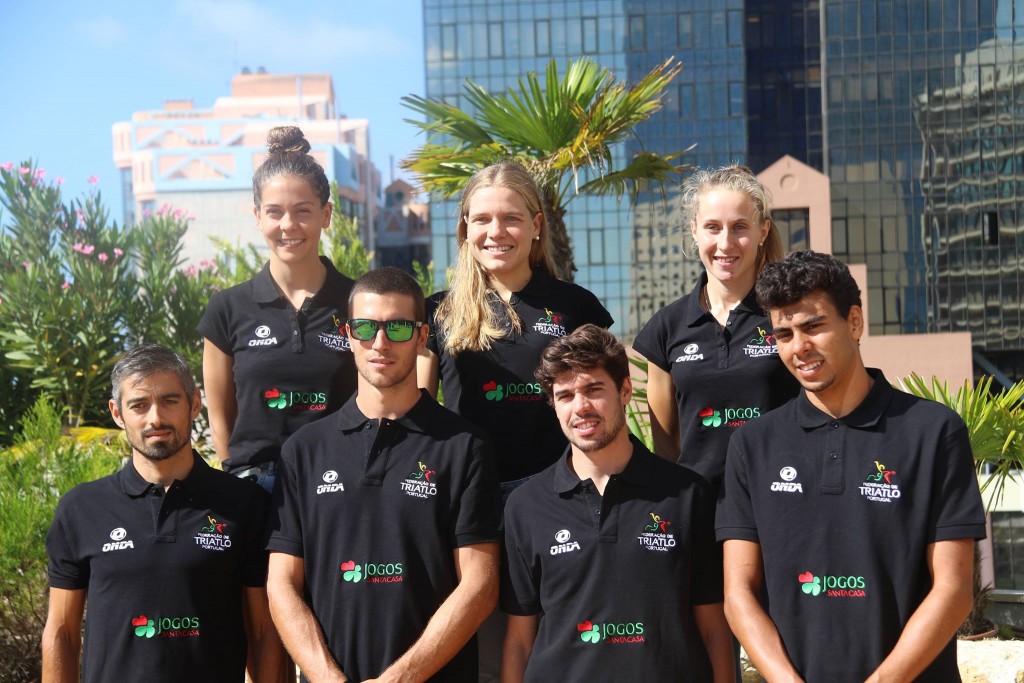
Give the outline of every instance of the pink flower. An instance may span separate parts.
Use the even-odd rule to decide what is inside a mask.
[[[28,167],[20,167],[19,169],[19,173],[24,176],[30,173],[31,169]]]
[[[14,166],[13,162],[6,162],[1,165],[0,166],[5,172],[11,172]]]
[[[202,259],[199,263],[199,269],[210,269],[212,270],[215,266],[215,262],[211,260],[207,259]]]
[[[115,259],[119,259],[123,254],[125,252],[119,248],[115,248],[114,247],[113,252]]]
[[[71,287],[71,283],[67,280],[65,280],[61,287],[62,290],[66,290],[70,288]]]
[[[173,217],[176,219],[181,219],[183,215],[183,211],[180,209],[176,209],[173,213]]]
[[[34,174],[35,178],[40,179],[41,179],[45,178],[46,174],[46,173],[45,169],[37,169]]]
[[[150,209],[146,209],[143,211],[143,215],[146,219],[147,218],[151,217],[152,213]]]
[[[98,261],[99,259],[102,263],[106,263],[108,261],[109,257],[105,252],[102,252],[97,255]]]
[[[72,248],[75,251],[84,255],[88,255],[92,254],[95,248],[93,245],[84,245],[81,243],[75,243]]]
[[[26,270],[30,270],[32,264],[28,261],[23,261],[22,264],[25,269]]]
[[[81,209],[76,209],[76,214],[79,220],[80,221],[84,222],[85,220],[85,215],[83,210]]]
[[[95,185],[99,183],[99,177],[94,175],[88,178],[87,182],[91,185]]]
[[[64,181],[64,177],[55,177],[55,182],[58,186],[63,185]]]
[[[187,216],[186,214],[186,219],[189,221],[194,221],[196,217],[194,213],[192,212],[188,212]]]
[[[183,274],[189,277],[193,277],[197,275],[198,271],[197,267],[193,264],[191,264],[182,270]]]

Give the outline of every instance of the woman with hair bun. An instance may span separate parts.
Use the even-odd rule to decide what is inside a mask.
[[[226,471],[254,480],[269,491],[273,486],[275,465],[283,442],[297,429],[338,409],[355,391],[355,368],[347,338],[343,333],[349,293],[353,283],[317,252],[322,231],[330,227],[332,211],[329,183],[322,167],[309,153],[310,145],[298,127],[281,125],[268,131],[268,156],[253,176],[254,217],[269,250],[269,259],[260,272],[250,280],[213,295],[197,328],[204,337],[203,376],[213,445]]]
[[[688,227],[694,250],[705,269],[693,291],[657,312],[638,334],[632,346],[649,361],[648,396],[656,454],[696,470],[719,490],[729,438],[735,428],[796,396],[800,386],[779,360],[769,319],[757,303],[753,286],[764,265],[782,259],[783,249],[780,233],[771,219],[770,198],[767,191],[748,168],[735,164],[696,172],[682,186],[683,224]]]

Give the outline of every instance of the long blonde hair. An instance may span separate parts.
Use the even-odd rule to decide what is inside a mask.
[[[759,222],[768,224],[768,232],[761,248],[759,248],[755,262],[755,273],[759,274],[766,264],[781,260],[784,256],[784,249],[780,232],[771,217],[771,195],[749,168],[739,164],[731,164],[715,169],[700,169],[690,176],[682,183],[681,204],[684,232],[691,235],[690,241],[693,254],[699,257],[696,244],[689,230],[695,221],[701,196],[714,189],[725,189],[744,193],[752,200]]]
[[[485,167],[473,175],[464,188],[460,200],[457,233],[458,253],[453,267],[449,269],[450,287],[448,293],[437,309],[435,321],[443,340],[444,348],[452,356],[462,351],[478,351],[490,349],[493,342],[505,336],[506,332],[500,326],[498,316],[488,302],[488,291],[494,291],[490,284],[488,272],[478,264],[470,253],[467,239],[469,203],[476,190],[489,187],[507,188],[515,192],[523,201],[530,216],[542,215],[539,238],[531,243],[529,262],[532,268],[541,268],[554,277],[555,270],[547,218],[536,183],[525,167],[515,162],[502,162]],[[509,304],[503,302],[514,329],[517,333],[521,331],[521,322]]]

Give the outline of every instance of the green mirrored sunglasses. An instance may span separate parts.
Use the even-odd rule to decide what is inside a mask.
[[[413,336],[415,330],[423,326],[424,322],[409,320],[398,320],[380,321],[369,319],[352,319],[347,321],[351,336],[360,341],[371,341],[376,337],[378,330],[383,328],[386,336],[390,341],[397,342],[409,341]]]

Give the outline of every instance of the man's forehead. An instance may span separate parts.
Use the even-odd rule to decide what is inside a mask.
[[[560,374],[553,379],[552,385],[553,391],[558,391],[559,388],[566,389],[576,386],[581,386],[610,381],[610,377],[604,368],[584,368],[580,369],[567,371]]]
[[[380,310],[395,309],[402,311],[402,315],[411,316],[415,306],[412,296],[395,292],[380,294],[369,292],[359,292],[353,297],[350,315],[353,318],[365,317],[370,312],[375,313]]]
[[[835,309],[827,295],[821,292],[812,292],[793,304],[770,310],[770,319],[775,326],[797,324],[804,320],[814,317],[828,316],[835,313]]]
[[[164,371],[155,373],[132,375],[123,380],[121,386],[122,394],[126,396],[158,393],[162,395],[173,394],[179,394],[184,395],[185,390],[180,380],[174,373]]]

